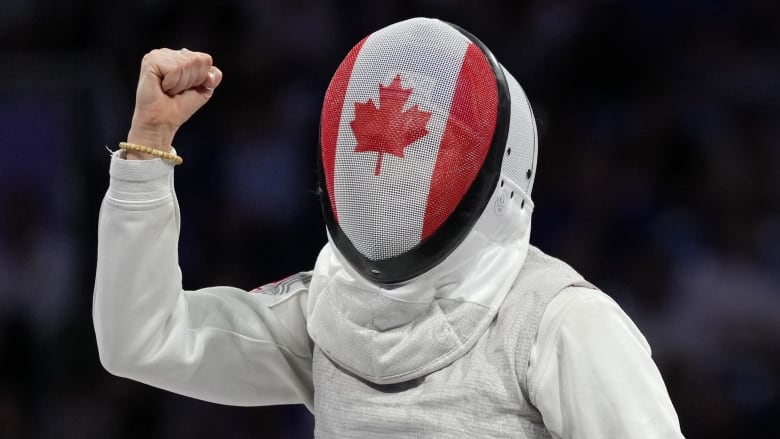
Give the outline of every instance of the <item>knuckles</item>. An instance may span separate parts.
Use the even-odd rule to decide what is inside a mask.
[[[211,66],[213,62],[211,55],[201,52],[174,50],[167,48],[160,48],[149,51],[142,57],[142,65],[157,64],[165,63],[178,65],[180,67],[199,67],[203,65]]]

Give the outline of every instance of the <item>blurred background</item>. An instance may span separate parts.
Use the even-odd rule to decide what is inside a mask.
[[[688,438],[780,437],[780,147],[780,3],[775,1],[613,0],[452,1],[438,0],[136,1],[132,2],[0,0],[0,433],[1,438],[311,438],[312,419],[303,407],[235,408],[195,401],[110,375],[99,365],[90,313],[95,264],[97,212],[108,181],[109,148],[115,149],[129,128],[140,58],[156,46],[209,51],[226,76],[212,101],[180,131],[174,143],[187,161],[175,174],[183,221],[180,251],[186,289],[224,284],[250,288],[311,267],[325,237],[314,189],[319,106],[332,73],[351,46],[372,30],[417,15],[439,17],[459,24],[481,38],[525,88],[540,122],[541,138],[532,243],[565,260],[618,301],[647,336]]]

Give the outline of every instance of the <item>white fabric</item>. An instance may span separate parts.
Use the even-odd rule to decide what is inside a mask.
[[[183,292],[177,254],[179,213],[173,190],[172,167],[160,160],[126,161],[113,156],[111,184],[101,210],[93,316],[101,362],[112,373],[195,398],[231,405],[261,405],[303,403],[311,409],[313,394],[311,379],[311,342],[305,331],[307,290],[300,289],[282,297],[251,294],[228,286]],[[529,386],[533,403],[539,408],[551,433],[560,438],[659,438],[682,437],[677,418],[662,380],[649,354],[647,343],[625,313],[605,295],[591,291],[577,294],[563,292],[550,302],[542,320],[529,367]],[[633,380],[623,379],[630,367]]]
[[[650,347],[642,334],[632,321],[612,299],[598,290],[573,287],[563,291],[550,302],[543,316],[536,341],[532,347],[528,373],[530,400],[542,414],[545,425],[555,438],[682,438],[679,421],[659,371],[652,360]]]
[[[395,383],[417,378],[442,368],[465,355],[477,342],[492,322],[523,265],[528,250],[533,203],[510,179],[502,186],[496,187],[484,213],[464,241],[446,259],[429,271],[400,285],[377,285],[360,276],[331,243],[324,248],[317,260],[309,293],[309,334],[331,360],[362,378],[377,384]],[[433,300],[443,298],[463,302],[454,313],[443,312]],[[383,302],[394,309],[366,309],[367,300],[374,307]],[[384,316],[385,328],[377,330],[377,315]],[[433,329],[443,336],[432,338],[427,334]]]
[[[305,327],[305,294],[290,295],[281,303],[277,297],[253,294],[231,287],[208,288],[196,291],[183,291],[178,261],[179,210],[172,187],[172,166],[159,159],[144,161],[121,160],[116,153],[112,161],[110,186],[101,209],[97,267],[93,305],[93,318],[101,362],[108,371],[177,393],[223,404],[242,405],[259,405],[303,403],[311,407],[313,389],[311,379],[311,346]]]

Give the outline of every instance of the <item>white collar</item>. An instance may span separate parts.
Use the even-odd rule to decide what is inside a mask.
[[[446,366],[468,352],[487,328],[518,275],[528,250],[533,202],[508,180],[503,186],[497,187],[480,219],[466,238],[443,262],[427,272],[405,283],[393,285],[378,285],[360,276],[346,261],[331,243],[325,245],[316,262],[308,300],[308,332],[321,350],[334,362],[365,379],[378,384],[400,382],[419,377]]]

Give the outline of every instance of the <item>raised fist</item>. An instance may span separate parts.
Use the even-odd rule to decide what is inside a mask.
[[[173,138],[179,127],[207,102],[222,79],[222,72],[212,64],[212,57],[205,53],[190,51],[186,49],[177,50],[165,49],[157,49],[148,53],[143,57],[137,90],[135,108],[130,131],[128,135],[128,142],[144,145],[166,151],[170,150]],[[142,154],[128,152],[128,158],[152,158]]]

